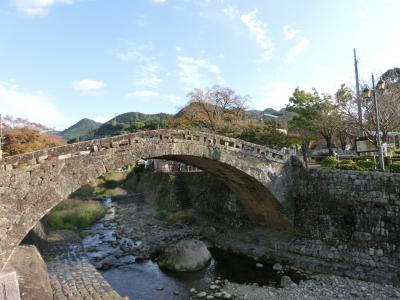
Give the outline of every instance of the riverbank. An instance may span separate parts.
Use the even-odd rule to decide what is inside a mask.
[[[42,251],[43,258],[46,262],[53,294],[54,300],[97,300],[101,299],[108,300],[119,300],[123,299],[111,286],[88,260],[86,253],[82,246],[82,241],[77,234],[70,231],[61,230],[63,231],[51,231],[48,236],[46,245]]]
[[[220,223],[214,223],[195,211],[185,211],[192,216],[173,224],[162,218],[152,204],[148,203],[140,193],[127,198],[119,198],[117,202],[105,202],[108,207],[106,216],[85,233],[87,237],[82,241],[77,235],[66,231],[52,232],[44,251],[55,299],[121,299],[119,294],[129,296],[129,299],[160,299],[164,300],[207,299],[244,299],[248,300],[289,299],[400,299],[400,289],[392,286],[328,275],[314,275],[292,268],[290,264],[276,263],[269,257],[263,256],[266,245],[271,248],[278,241],[284,244],[291,241],[289,237],[284,238],[280,233],[269,232],[264,228],[232,228]],[[161,245],[186,238],[204,240],[210,248],[222,250],[222,259],[212,250],[214,258],[206,269],[200,272],[173,274],[159,269],[155,260]],[[228,253],[239,255],[230,258]]]
[[[273,248],[278,242],[282,244],[294,242],[292,236],[267,230],[263,228],[230,228],[226,225],[214,223],[193,211],[186,212],[192,214],[190,224],[181,223],[171,224],[160,219],[153,207],[145,201],[144,197],[138,194],[134,199],[120,200],[113,210],[116,231],[118,236],[141,242],[140,247],[134,247],[126,252],[135,257],[136,263],[147,262],[149,258],[155,258],[160,247],[165,244],[183,239],[200,239],[206,242],[208,246],[241,256],[246,256],[253,259],[253,270],[257,271],[257,267],[270,268],[278,275],[274,282],[262,283],[263,287],[245,284],[245,280],[241,281],[228,276],[219,283],[220,290],[228,293],[235,299],[322,299],[400,299],[400,289],[387,285],[350,279],[345,277],[326,275],[313,275],[303,270],[299,270],[281,261],[273,266],[274,259],[279,259],[279,253],[271,252],[271,256],[265,256],[265,248]],[[207,281],[208,285],[196,289],[196,293],[187,294],[187,298],[181,294],[172,299],[195,299],[199,293],[205,292],[207,296],[215,297],[215,293],[220,293],[209,288],[214,285],[215,279]],[[163,287],[166,290],[173,294],[173,290]],[[307,280],[295,280],[304,277],[307,276]],[[161,286],[150,286],[154,289]],[[248,276],[242,274],[243,278]],[[152,268],[156,267],[153,263]]]

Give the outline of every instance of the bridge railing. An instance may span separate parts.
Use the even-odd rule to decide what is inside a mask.
[[[284,153],[265,146],[259,145],[241,140],[208,133],[183,130],[176,130],[160,129],[162,130],[145,131],[98,139],[60,146],[48,149],[6,157],[0,160],[0,170],[10,170],[28,165],[40,164],[45,161],[60,160],[78,156],[86,155],[106,149],[128,146],[133,146],[134,144],[150,140],[152,141],[173,143],[185,141],[189,141],[210,146],[228,148],[232,150],[241,151],[254,154],[283,164],[287,158]]]

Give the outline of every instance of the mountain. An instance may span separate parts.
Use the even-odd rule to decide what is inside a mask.
[[[130,112],[119,115],[114,118],[103,124],[98,128],[86,136],[86,139],[101,138],[103,137],[116,135],[143,130],[152,130],[156,129],[165,128],[165,122],[171,115],[163,113],[153,114],[147,114],[136,112]]]
[[[278,111],[272,108],[268,108],[263,111],[264,115],[277,116],[282,115],[281,111],[283,110]]]
[[[99,128],[102,124],[90,119],[85,118],[68,128],[60,132],[58,132],[58,135],[62,137],[67,141],[72,140],[76,140],[74,141],[81,139],[86,136],[91,132]]]
[[[267,108],[264,110],[249,110],[247,111],[250,115],[253,118],[258,119],[262,119],[278,117],[278,118],[281,117],[285,116],[289,113],[288,112],[285,107],[279,110],[279,111],[272,108]]]

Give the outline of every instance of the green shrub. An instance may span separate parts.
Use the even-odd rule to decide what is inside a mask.
[[[339,162],[337,168],[344,170],[361,170],[361,168],[357,166],[356,162],[355,162],[351,160],[344,160]]]
[[[70,230],[78,232],[89,227],[105,215],[106,209],[100,202],[96,201],[68,200],[53,208],[48,217],[50,226],[54,229],[58,230],[63,229]]]
[[[314,155],[313,160],[314,158],[317,163],[321,163],[327,158],[332,157],[334,156],[332,156],[328,153],[321,153],[317,156],[315,156]]]
[[[377,165],[376,162],[375,162],[371,160],[360,160],[356,162],[356,165],[362,170],[375,170]]]
[[[327,168],[336,168],[338,163],[337,159],[336,158],[332,156],[330,156],[326,157],[321,163],[321,166]]]
[[[393,153],[398,156],[400,155],[400,149],[398,148],[394,150],[393,149]]]
[[[400,162],[393,162],[395,163],[391,164],[389,168],[390,168],[390,172],[396,173],[400,173]]]
[[[76,199],[84,199],[96,197],[101,197],[121,195],[127,194],[125,190],[122,186],[127,178],[128,171],[132,167],[128,167],[127,170],[123,171],[114,170],[106,173],[99,177],[93,180],[89,183],[83,186],[76,191],[71,194],[70,197]]]

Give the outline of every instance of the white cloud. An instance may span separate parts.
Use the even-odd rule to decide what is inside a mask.
[[[117,55],[121,61],[144,61],[149,59],[140,51],[134,50],[131,51],[121,52],[120,51]]]
[[[389,31],[377,38],[376,43],[370,48],[357,52],[360,63],[359,65],[360,77],[362,79],[366,79],[369,83],[371,79],[371,73],[374,72],[376,77],[380,76],[382,74],[387,70],[396,67],[400,67],[400,40],[392,37],[398,36],[397,35],[396,31]]]
[[[295,46],[290,49],[288,54],[284,60],[285,63],[291,63],[295,61],[300,53],[307,49],[309,46],[309,40],[307,39],[302,39],[302,40],[295,45]]]
[[[229,17],[231,18],[235,18],[240,15],[240,11],[236,8],[230,5],[227,5],[222,11],[224,15]]]
[[[88,79],[85,79],[81,80],[77,80],[72,82],[72,86],[74,90],[80,92],[81,94],[88,95],[96,95],[101,93],[105,86],[105,84],[103,81]]]
[[[21,13],[25,15],[32,16],[44,16],[48,14],[53,6],[57,4],[65,4],[69,5],[73,4],[76,0],[13,0],[15,6],[17,10]]]
[[[283,27],[284,39],[286,40],[290,40],[294,38],[299,34],[303,31],[302,30],[294,28],[290,25],[286,25]]]
[[[34,122],[38,122],[50,127],[63,128],[67,122],[62,114],[43,92],[27,92],[20,89],[17,84],[12,84],[0,81],[0,101],[1,113],[4,115],[11,115],[15,117],[22,117]]]
[[[210,63],[206,60],[201,58],[196,58],[185,56],[178,56],[179,75],[181,81],[185,86],[187,90],[195,88],[202,88],[207,86],[219,83],[220,85],[223,80],[223,78],[219,75],[221,72],[219,67]],[[214,82],[211,82],[210,76],[214,77]]]
[[[135,86],[140,89],[152,89],[156,88],[161,85],[163,81],[159,76],[158,74],[160,67],[158,64],[151,62],[140,66],[140,70],[137,72],[135,80]]]
[[[162,4],[160,3],[164,3],[167,1],[165,0],[152,0],[153,3]]]
[[[258,11],[257,9],[247,14],[242,14],[240,17],[241,22],[247,27],[251,35],[255,38],[256,42],[263,50],[265,59],[271,59],[274,49],[273,44],[267,33],[267,24],[266,24],[257,18]]]
[[[138,45],[133,43],[125,42],[124,43],[128,44],[124,46],[129,50],[121,51],[116,54],[120,60],[128,62],[129,61],[135,63],[137,66],[137,70],[135,73],[134,84],[136,89],[141,90],[145,90],[158,88],[163,82],[163,79],[159,75],[160,70],[160,66],[157,62],[157,58],[150,54],[153,50],[153,46],[146,44]]]
[[[257,109],[261,109],[272,108],[276,109],[280,109],[284,107],[288,102],[288,100],[291,96],[296,86],[290,83],[282,81],[278,81],[276,82],[272,82],[265,85],[264,90],[264,95],[261,101],[254,103]]]
[[[159,96],[159,93],[155,91],[147,90],[142,90],[140,91],[136,91],[127,95],[129,97],[155,97]]]
[[[148,44],[138,44],[130,42],[130,41],[123,40],[121,41],[122,45],[119,46],[120,49],[116,53],[118,58],[123,61],[129,61],[141,63],[154,61],[155,59],[154,57],[149,55],[153,50],[152,46]]]

